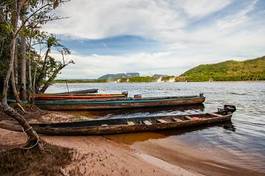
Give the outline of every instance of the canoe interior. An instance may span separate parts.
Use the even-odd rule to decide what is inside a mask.
[[[218,118],[218,116],[206,113],[207,114],[200,114],[184,115],[180,115],[160,116],[140,117],[129,118],[109,119],[92,120],[75,122],[56,123],[38,124],[31,124],[34,126],[49,128],[71,128],[90,127],[105,126],[126,125],[139,125],[144,124],[148,125],[148,123],[152,124],[167,123],[181,123],[187,121],[197,121],[214,118]]]
[[[38,94],[33,97],[37,100],[63,100],[80,99],[116,99],[125,98],[128,96],[124,94],[75,94],[60,95],[54,94]]]
[[[224,105],[224,108],[218,108],[218,111],[213,113],[193,114],[179,115],[157,116],[136,117],[130,118],[104,119],[81,121],[76,122],[54,123],[31,124],[34,129],[39,133],[51,135],[103,135],[110,134],[131,133],[147,131],[163,130],[170,129],[177,129],[213,124],[226,122],[231,120],[232,114],[236,111],[236,107],[232,105]]]
[[[126,110],[121,108],[115,109],[104,109],[84,110],[73,111],[69,110],[64,110],[64,112],[70,113],[70,114],[79,116],[80,115],[87,116],[91,116],[96,118],[100,118],[106,116],[110,115],[108,114],[116,115],[120,115],[118,116],[124,115],[128,116],[128,114],[145,113],[153,114],[158,112],[159,113],[166,112],[168,113],[178,111],[183,113],[188,110],[191,110],[199,112],[203,112],[205,107],[204,108],[204,104],[198,104],[196,105],[175,106],[159,106],[155,108],[153,107],[147,107],[131,108],[127,108]]]
[[[60,95],[61,94],[73,94],[88,93],[97,93],[98,91],[98,89],[84,89],[86,90],[81,90],[73,91],[65,92],[57,93],[55,93]]]

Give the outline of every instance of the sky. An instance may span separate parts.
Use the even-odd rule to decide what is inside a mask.
[[[67,17],[66,19],[49,23],[44,26],[44,30],[54,34],[60,39],[62,43],[73,52],[67,59],[73,59],[75,64],[69,66],[63,70],[59,78],[66,79],[87,79],[96,78],[107,73],[138,72],[142,75],[164,74],[171,75],[178,75],[197,65],[202,64],[214,63],[231,59],[238,60],[249,59],[265,55],[265,0],[72,0],[56,8],[56,14],[63,17]],[[56,56],[60,59],[59,55]]]

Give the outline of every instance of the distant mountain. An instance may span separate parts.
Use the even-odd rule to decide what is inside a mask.
[[[227,81],[260,80],[265,80],[265,56],[262,57],[250,60],[241,61],[237,61],[231,60],[214,64],[208,64],[200,65],[189,70],[184,73],[176,79],[181,81],[185,80],[190,81]]]
[[[138,73],[119,73],[115,74],[107,74],[102,76],[97,79],[99,80],[103,80],[114,81],[118,79],[127,78],[138,77],[141,75]]]
[[[250,60],[240,61],[230,60],[214,64],[205,64],[197,66],[185,72],[179,76],[172,76],[159,74],[155,74],[152,76],[142,76],[138,73],[127,73],[107,74],[102,76],[97,79],[93,79],[61,80],[57,80],[54,82],[63,82],[68,81],[69,83],[84,82],[96,82],[100,83],[105,82],[168,82],[191,81],[236,81],[265,80],[265,56]]]

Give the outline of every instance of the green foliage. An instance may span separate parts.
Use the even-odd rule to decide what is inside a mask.
[[[10,56],[9,52],[10,48],[10,38],[12,30],[9,24],[7,23],[2,23],[4,22],[0,23],[0,80],[3,80],[4,77],[7,69],[8,67],[8,59]],[[1,91],[1,87],[0,89]]]
[[[138,76],[134,77],[128,78],[123,78],[118,81],[121,82],[125,82],[134,83],[149,82],[155,82],[156,80],[156,78],[149,76]]]
[[[163,76],[161,80],[161,81],[166,82],[170,81],[170,80],[175,78],[175,76]]]
[[[0,25],[1,37],[4,37],[3,34],[8,35],[6,34],[11,34],[12,31],[13,33],[13,26],[9,23],[5,23],[4,22],[0,23]]]
[[[54,36],[52,35],[48,37],[47,42],[47,46],[48,48],[52,46],[59,46],[60,45],[58,39]]]
[[[153,77],[149,76],[137,76],[139,77],[134,77],[126,79],[126,81],[123,82],[127,82],[135,83],[138,82],[153,82],[157,80]],[[122,80],[119,82],[122,82],[124,81],[123,80]]]
[[[3,85],[2,83],[5,77],[9,65],[11,40],[14,36],[12,33],[16,34],[16,50],[15,54],[17,59],[14,63],[16,68],[15,72],[17,87],[19,91],[22,84],[22,77],[20,73],[22,70],[22,60],[28,62],[26,70],[27,74],[31,68],[31,77],[27,76],[23,81],[28,85],[35,88],[37,92],[42,86],[47,85],[47,82],[56,77],[65,66],[69,64],[68,61],[66,64],[64,59],[60,62],[51,57],[50,54],[55,49],[64,56],[70,54],[70,50],[64,47],[54,35],[41,31],[42,26],[48,22],[60,19],[63,17],[56,16],[54,9],[61,3],[65,1],[59,0],[49,0],[45,1],[39,0],[35,0],[25,1],[25,4],[21,2],[22,7],[17,9],[16,1],[10,0],[2,0],[0,8],[0,84],[0,91]],[[39,49],[46,51],[45,57],[40,57],[44,53],[39,53]],[[15,18],[19,19],[17,25],[13,22]],[[35,79],[35,86],[33,85],[33,79]],[[22,9],[17,13],[13,13],[20,9]]]
[[[251,60],[241,61],[235,61],[231,60],[224,62],[213,64],[200,65],[188,71],[181,75],[183,78],[184,76],[187,81],[207,81],[211,80],[216,81],[236,81],[257,80],[265,80],[265,56]]]

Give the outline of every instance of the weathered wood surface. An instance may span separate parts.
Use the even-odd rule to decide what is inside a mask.
[[[170,129],[182,129],[200,126],[207,126],[231,121],[232,115],[235,110],[235,106],[234,109],[226,110],[221,112],[209,113],[182,115],[155,116],[143,117],[126,118],[112,119],[108,119],[92,120],[75,122],[53,123],[40,123],[30,124],[34,129],[36,131],[41,134],[54,135],[105,135],[110,134],[131,133],[149,131],[163,130]],[[0,123],[0,127],[9,129],[17,131],[21,131],[21,128],[19,128],[15,125],[9,125],[5,123],[6,125]]]
[[[115,99],[116,98],[110,99],[106,99],[100,100],[96,99],[86,100],[67,100],[45,101],[35,101],[36,105],[43,109],[52,110],[93,110],[116,109],[134,108],[153,107],[157,107],[174,106],[193,105],[197,105],[201,104],[205,101],[205,97],[201,96],[182,96],[178,97],[163,97],[137,98],[138,99],[133,98]]]
[[[124,94],[67,94],[63,95],[51,94],[38,94],[34,96],[35,101],[36,100],[70,100],[77,99],[81,100],[98,99],[112,99],[125,98],[128,96]]]
[[[91,93],[97,93],[98,91],[98,89],[87,89],[83,90],[71,91],[68,92],[56,93],[58,95],[63,95],[72,94],[76,94]]]
[[[85,123],[57,124],[32,124],[33,127],[38,133],[50,135],[105,135],[110,134],[131,133],[149,131],[163,130],[168,129],[181,129],[191,127],[201,126],[205,125],[221,123],[226,122],[231,120],[232,113],[220,116],[213,116],[208,114],[200,115],[196,115],[196,120],[191,119],[189,120],[181,116],[177,116],[153,117],[138,119],[123,119],[119,121],[113,121],[113,124],[110,123],[111,121],[108,122],[104,121],[101,122],[99,121],[94,122],[99,124],[93,124],[93,122],[89,122]],[[157,120],[157,118],[162,119],[168,123],[161,122]],[[181,121],[176,121],[172,119],[175,118],[181,119]],[[131,120],[127,123],[126,122],[127,120]]]

